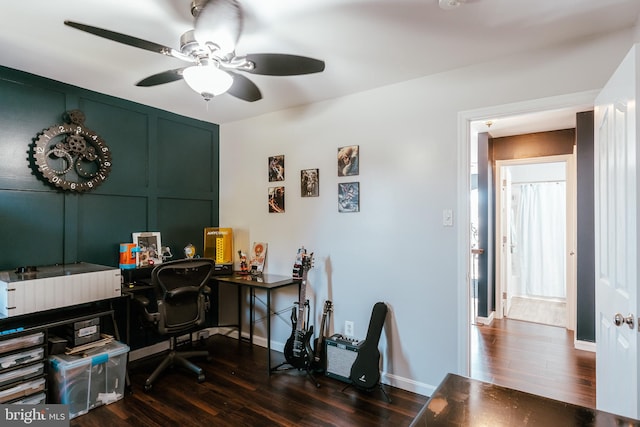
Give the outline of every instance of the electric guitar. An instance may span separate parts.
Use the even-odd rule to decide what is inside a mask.
[[[327,334],[330,322],[327,320],[332,310],[332,302],[327,300],[324,304],[323,313],[319,332],[319,336],[315,341],[315,347],[313,362],[312,364],[315,371],[320,372],[324,372],[326,369],[326,360],[324,340]]]
[[[310,339],[313,335],[313,326],[309,326],[308,302],[306,299],[306,287],[308,270],[313,267],[313,253],[307,254],[306,249],[300,247],[294,268],[294,278],[301,278],[301,284],[299,300],[292,309],[291,322],[292,320],[292,332],[284,347],[284,355],[287,362],[296,369],[310,369],[313,354],[310,343]],[[307,318],[305,322],[305,310],[307,310]]]

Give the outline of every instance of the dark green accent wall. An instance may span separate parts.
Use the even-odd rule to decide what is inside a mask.
[[[201,252],[204,227],[218,226],[219,210],[219,126],[65,84],[0,66],[0,271],[27,265],[45,265],[83,261],[113,266],[118,266],[119,243],[132,241],[131,232],[161,231],[162,244],[171,248],[175,258],[183,258],[183,247],[191,242]],[[62,122],[63,112],[80,108],[86,115],[84,126],[93,130],[102,137],[111,150],[113,165],[108,180],[91,192],[78,194],[62,191],[42,180],[32,167],[29,153],[35,138],[46,128]]]

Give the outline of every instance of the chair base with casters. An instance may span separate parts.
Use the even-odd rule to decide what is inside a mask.
[[[178,366],[183,368],[196,374],[198,383],[201,383],[205,381],[205,377],[204,370],[189,360],[191,358],[205,358],[209,362],[212,358],[208,350],[199,350],[181,351],[175,349],[175,338],[171,338],[171,350],[149,376],[146,380],[144,386],[144,390],[147,391],[151,390],[153,383],[165,370],[174,366]]]
[[[209,302],[208,297],[210,290],[207,285],[209,279],[214,269],[214,263],[212,259],[201,258],[169,261],[155,267],[152,273],[152,281],[156,293],[155,304],[145,296],[139,295],[135,297],[135,301],[142,309],[143,323],[169,338],[170,347],[169,352],[146,380],[144,386],[145,391],[149,391],[157,378],[168,368],[172,366],[182,367],[196,374],[199,384],[205,380],[204,371],[188,359],[196,357],[203,357],[212,360],[208,350],[179,350],[176,337],[188,335],[190,345],[192,333],[203,327]]]

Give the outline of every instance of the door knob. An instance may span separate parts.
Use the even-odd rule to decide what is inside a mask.
[[[630,329],[634,329],[634,318],[633,314],[630,314],[626,317],[619,313],[616,313],[614,317],[614,322],[616,326],[621,326],[624,322],[628,325]]]

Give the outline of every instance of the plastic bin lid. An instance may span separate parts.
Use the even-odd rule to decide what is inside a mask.
[[[107,362],[111,358],[118,356],[129,351],[129,346],[123,343],[115,341],[88,351],[79,355],[54,355],[49,357],[50,364],[55,370],[69,369],[85,365],[96,365]]]

